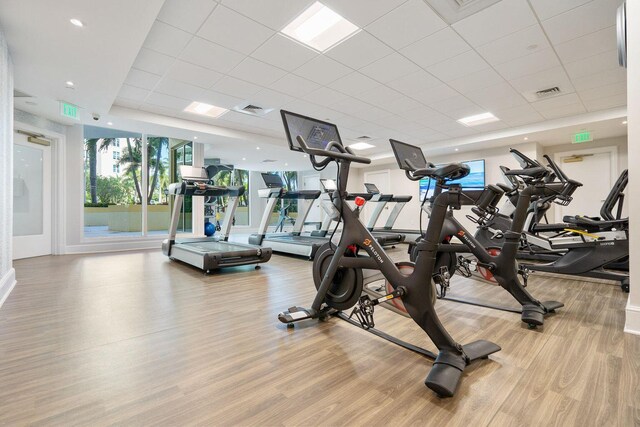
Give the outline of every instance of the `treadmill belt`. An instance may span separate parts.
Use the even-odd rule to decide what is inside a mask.
[[[226,242],[212,241],[204,242],[192,242],[178,243],[183,246],[184,246],[204,252],[220,252],[241,251],[245,251],[249,248],[245,245],[239,245],[232,243]]]

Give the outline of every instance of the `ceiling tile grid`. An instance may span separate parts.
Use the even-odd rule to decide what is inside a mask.
[[[327,0],[322,2],[362,28],[358,33],[322,54],[278,33],[313,1],[263,0],[166,0],[115,102],[146,109],[158,108],[184,118],[183,103],[196,100],[230,108],[244,101],[268,108],[298,108],[302,114],[323,114],[354,132],[403,135],[422,141],[473,134],[625,105],[626,77],[615,58],[615,0],[503,0],[448,26],[425,0]],[[467,128],[455,122],[458,118],[491,110],[501,121],[490,126]],[[256,117],[237,117],[239,113],[229,112],[219,120],[230,125],[249,126]],[[276,114],[255,123],[257,128],[275,131],[281,120]],[[561,95],[538,101],[534,92],[558,85]]]

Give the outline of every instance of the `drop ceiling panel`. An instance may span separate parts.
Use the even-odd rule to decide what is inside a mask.
[[[529,0],[533,8],[540,20],[545,20],[562,13],[580,6],[593,0]]]
[[[277,81],[270,85],[271,89],[296,97],[306,99],[308,94],[321,87],[320,85],[304,78],[291,73],[286,75]]]
[[[400,49],[431,34],[448,26],[423,0],[410,0],[390,12],[366,27],[369,32],[396,50]]]
[[[618,94],[592,100],[585,101],[583,102],[589,111],[595,111],[617,107],[621,106],[625,106],[627,103],[627,94],[626,93],[622,94]]]
[[[499,2],[473,15],[453,24],[452,27],[471,45],[477,47],[521,30],[537,23],[537,21],[526,0],[510,0]]]
[[[314,2],[311,0],[298,0],[294,1],[288,0],[223,0],[222,4],[262,24],[267,26],[276,31],[280,30],[283,28],[310,5]]]
[[[429,105],[442,100],[456,96],[458,93],[447,85],[442,84],[422,91],[417,91],[413,93],[408,95],[412,98],[426,105]]]
[[[462,94],[465,94],[472,91],[505,82],[504,80],[496,71],[491,68],[486,68],[460,78],[449,81],[446,83],[451,87]]]
[[[427,71],[442,81],[448,82],[490,67],[485,60],[479,55],[475,51],[471,50],[449,59],[434,65],[428,68]]]
[[[276,34],[253,52],[251,56],[261,61],[288,71],[292,71],[300,67],[314,58],[319,55],[316,52],[280,34]]]
[[[568,93],[573,92],[574,89],[563,67],[559,66],[517,79],[510,80],[510,84],[518,91],[522,93],[529,92],[534,92],[558,86],[563,92]]]
[[[420,70],[416,72],[392,81],[387,85],[406,95],[410,96],[418,91],[421,91],[441,85],[442,82],[424,70]]]
[[[626,95],[627,91],[627,86],[625,81],[605,85],[590,89],[578,92],[582,101],[586,102],[609,97],[617,95]]]
[[[563,62],[571,62],[587,58],[596,54],[602,53],[610,50],[617,45],[616,31],[616,27],[612,26],[596,32],[583,36],[555,46],[556,51]]]
[[[149,90],[154,88],[156,84],[160,81],[160,76],[144,71],[132,68],[126,78],[125,81],[126,84],[135,87]]]
[[[328,87],[320,87],[320,88],[308,94],[305,98],[309,101],[316,104],[328,107],[339,101],[348,97],[348,95],[338,91],[332,89]]]
[[[359,70],[362,73],[381,83],[386,83],[416,72],[420,70],[418,66],[403,56],[396,52],[395,52],[390,55],[380,59],[369,65]]]
[[[237,97],[224,94],[216,91],[210,90],[206,90],[199,93],[199,98],[194,100],[210,104],[228,109],[232,108],[239,105],[243,100]]]
[[[242,54],[198,37],[194,37],[189,43],[180,55],[180,59],[193,64],[223,73],[227,73],[242,61],[244,57]]]
[[[430,66],[470,50],[470,46],[458,35],[449,27],[424,38],[400,50],[403,55],[410,59],[417,64],[426,69]]]
[[[537,73],[541,71],[557,67],[561,65],[555,53],[552,49],[545,49],[505,63],[493,65],[494,67],[506,80],[512,80]]]
[[[137,101],[141,102],[145,100],[150,93],[150,91],[136,87],[124,84],[118,94],[118,97],[124,98],[133,101]]]
[[[571,116],[588,112],[582,103],[575,103],[555,108],[551,108],[540,111],[540,114],[546,119],[552,119]]]
[[[416,109],[422,107],[421,103],[405,95],[401,95],[400,97],[394,100],[388,102],[382,107],[389,111],[401,114],[408,111]]]
[[[212,86],[211,89],[218,92],[243,99],[248,99],[264,88],[263,87],[229,76],[225,76]]]
[[[594,88],[603,85],[626,81],[626,69],[621,67],[610,69],[592,74],[587,76],[573,79],[572,82],[577,91]]]
[[[163,75],[169,68],[174,61],[174,58],[154,51],[143,47],[138,54],[132,66],[132,67],[158,75]]]
[[[154,91],[155,92],[184,99],[189,99],[193,101],[202,101],[201,97],[206,91],[205,89],[182,82],[170,79],[165,77],[156,87]]]
[[[198,30],[218,3],[212,0],[166,0],[158,16],[158,20],[193,34]]]
[[[288,103],[293,102],[295,98],[280,92],[275,91],[270,89],[264,89],[259,92],[251,97],[250,101],[264,108],[279,108]]]
[[[378,85],[371,89],[358,93],[355,97],[368,103],[379,107],[385,109],[387,104],[400,98],[404,96],[400,93],[386,86],[382,85]]]
[[[171,66],[167,72],[166,77],[204,88],[210,88],[225,75],[224,74],[180,60],[176,60]]]
[[[379,83],[368,77],[358,72],[353,72],[329,84],[331,88],[340,92],[353,96],[379,86]]]
[[[230,9],[220,4],[212,13],[200,29],[197,34],[201,37],[210,41],[245,54],[249,54],[274,34],[273,30]]]
[[[286,71],[254,59],[250,57],[246,57],[242,62],[229,73],[231,76],[263,86],[268,86],[285,75]]]
[[[614,49],[580,60],[567,63],[565,65],[566,70],[571,79],[575,79],[608,70],[614,70],[619,68],[617,55],[617,51],[614,47]]]
[[[561,14],[542,22],[543,27],[553,44],[559,44],[591,33],[612,26],[616,25],[616,11],[621,2],[618,0],[595,0]]]
[[[505,109],[499,109],[491,112],[502,121],[511,126],[518,126],[541,121],[545,119],[529,104],[522,105]]]
[[[477,50],[490,64],[501,64],[533,53],[550,47],[550,45],[545,35],[540,26],[536,24],[502,38],[493,41],[478,47]]]
[[[153,92],[147,97],[146,102],[148,104],[166,108],[172,110],[177,110],[181,111],[189,105],[191,101],[184,99],[164,94],[157,92]]]
[[[352,72],[351,68],[347,67],[336,61],[323,55],[320,55],[293,71],[295,74],[308,79],[322,85],[326,85]]]
[[[176,58],[193,36],[189,33],[172,26],[159,21],[156,21],[148,34],[143,46],[153,50]]]
[[[328,51],[326,55],[351,68],[358,69],[368,65],[383,57],[392,53],[391,49],[366,31],[361,31]]]
[[[330,8],[361,28],[365,27],[372,22],[394,9],[407,0],[324,0],[321,2]]]

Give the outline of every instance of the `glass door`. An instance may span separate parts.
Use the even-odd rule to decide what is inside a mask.
[[[26,135],[15,133],[14,138],[13,199],[13,259],[26,258],[51,254],[52,239],[51,206],[51,150],[50,146],[31,143]]]

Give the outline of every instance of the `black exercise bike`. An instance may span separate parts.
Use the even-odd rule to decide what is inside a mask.
[[[292,307],[278,315],[279,320],[288,324],[307,319],[324,319],[334,314],[349,319],[339,311],[355,307],[353,314],[358,318],[362,327],[395,343],[435,359],[433,366],[425,381],[426,386],[441,396],[453,396],[465,367],[474,360],[486,358],[491,354],[500,350],[499,346],[483,339],[463,346],[456,342],[441,323],[433,306],[435,290],[430,279],[434,273],[434,263],[448,206],[459,204],[460,193],[446,192],[437,197],[425,237],[417,246],[416,263],[394,263],[358,217],[364,199],[356,199],[356,209],[345,203],[348,175],[351,162],[369,164],[370,159],[357,156],[347,147],[342,146],[336,125],[285,111],[281,111],[290,149],[307,153],[315,169],[322,170],[335,161],[338,167],[337,189],[331,197],[343,225],[343,231],[337,246],[330,242],[320,248],[314,260],[314,269],[322,278],[311,308]],[[426,333],[439,350],[437,355],[375,330],[373,320],[374,306],[394,299]],[[468,166],[455,163],[438,168],[428,167],[419,148],[407,146],[410,150],[395,153],[399,163],[411,181],[429,177],[444,185],[448,181],[466,176],[469,172]],[[387,280],[389,293],[375,300],[363,294],[363,269],[379,270]]]

